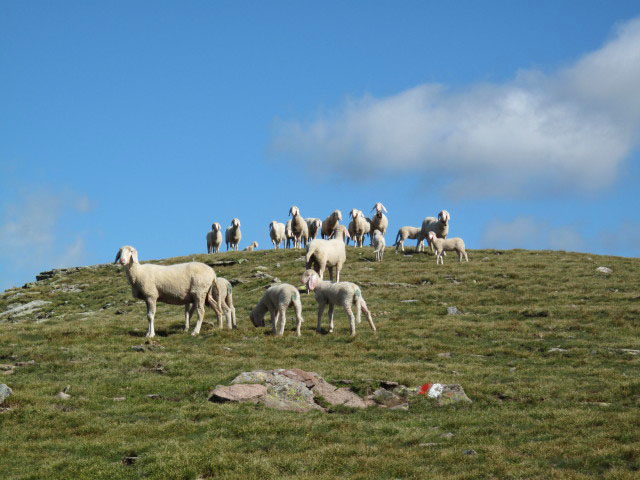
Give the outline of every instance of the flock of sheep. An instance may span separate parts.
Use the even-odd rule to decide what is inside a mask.
[[[340,273],[346,260],[346,244],[352,239],[356,247],[363,247],[365,235],[369,235],[377,260],[382,261],[386,245],[384,238],[388,225],[385,206],[378,202],[371,210],[376,212],[372,218],[366,218],[361,210],[352,209],[350,213],[351,221],[347,227],[339,224],[343,214],[337,209],[322,221],[317,218],[303,218],[298,207],[292,206],[289,211],[291,218],[286,225],[275,221],[269,224],[269,234],[275,249],[284,245],[295,248],[306,248],[306,269],[300,278],[308,292],[313,291],[318,304],[317,331],[321,332],[321,321],[324,310],[328,306],[329,332],[333,332],[333,315],[335,306],[343,307],[350,321],[351,336],[355,335],[356,322],[361,323],[361,312],[365,314],[374,334],[376,329],[360,288],[352,282],[340,282]],[[218,319],[219,328],[223,328],[223,316],[229,329],[237,326],[231,285],[227,280],[216,276],[214,270],[204,263],[193,262],[167,266],[139,263],[137,250],[129,245],[119,249],[115,262],[123,264],[134,297],[146,301],[148,325],[147,337],[155,337],[154,322],[157,301],[185,306],[185,331],[189,331],[189,320],[197,310],[198,321],[191,335],[199,335],[206,303],[214,310]],[[417,239],[417,251],[423,251],[425,242],[435,251],[437,264],[444,262],[445,251],[456,251],[460,260],[468,260],[463,240],[459,238],[448,238],[450,214],[444,209],[436,217],[425,217],[421,227],[403,227],[398,231],[394,247],[403,251],[406,239]],[[284,335],[286,311],[290,306],[294,308],[297,320],[296,333],[301,336],[302,306],[298,288],[285,282],[269,287],[249,315],[255,327],[264,326],[264,315],[269,311],[274,335]],[[242,237],[239,220],[235,217],[225,232],[226,249],[237,250]],[[208,253],[218,252],[222,242],[221,225],[216,222],[206,236]],[[325,269],[329,270],[331,282],[323,281]],[[259,245],[254,241],[245,251],[251,251]],[[332,282],[335,268],[337,281]],[[319,232],[322,238],[316,238]]]

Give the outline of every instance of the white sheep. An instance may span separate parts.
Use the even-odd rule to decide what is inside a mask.
[[[457,237],[446,239],[442,239],[437,237],[435,232],[430,231],[427,238],[434,249],[436,254],[436,263],[444,263],[443,255],[445,251],[456,251],[459,256],[459,261],[462,262],[463,258],[468,262],[468,257],[465,248],[464,242],[461,238]]]
[[[269,227],[269,231],[270,237],[275,249],[280,248],[280,244],[285,242],[286,238],[285,233],[285,228],[286,230],[285,224],[277,222],[275,220],[270,223]]]
[[[243,251],[252,251],[259,246],[257,241],[253,241],[250,245],[243,249]]]
[[[340,210],[336,210],[330,214],[322,223],[321,232],[321,237],[324,239],[328,238],[332,233],[340,220],[342,220],[342,215]]]
[[[361,312],[365,313],[368,321],[374,333],[376,333],[376,329],[369,311],[360,289],[356,284],[349,282],[342,282],[332,283],[321,280],[318,274],[313,270],[307,269],[302,276],[302,283],[306,285],[308,290],[313,291],[318,305],[317,332],[321,332],[321,321],[325,306],[329,306],[328,314],[329,318],[329,332],[332,333],[334,328],[333,314],[335,305],[342,306],[349,317],[351,336],[355,336],[356,330],[356,318],[353,313],[352,306],[356,308],[357,322],[361,323]]]
[[[316,238],[319,231],[321,231],[322,224],[322,220],[318,218],[310,218],[312,217],[304,219],[308,227],[308,241],[312,240]]]
[[[233,250],[237,251],[242,236],[240,228],[240,223],[239,219],[235,218],[231,221],[231,226],[226,228],[225,237],[227,252],[231,246],[232,251]]]
[[[291,248],[291,244],[295,243],[295,238],[292,232],[291,228],[292,220],[288,220],[286,224],[285,229],[286,248]]]
[[[401,251],[404,252],[404,242],[408,239],[418,239],[421,229],[416,227],[408,226],[404,226],[399,229],[396,238],[394,245],[397,253],[399,247],[403,250]],[[415,247],[418,248],[418,245]]]
[[[207,247],[208,253],[217,253],[222,242],[221,225],[215,221],[212,225],[212,230],[206,234]]]
[[[432,231],[435,233],[438,238],[446,239],[449,231],[449,227],[450,215],[448,211],[444,210],[439,212],[437,219],[433,217],[426,217],[423,221],[420,233],[417,239],[418,241],[417,247],[419,251],[424,251],[424,246],[423,241],[426,239],[429,246],[428,234]]]
[[[330,239],[342,239],[343,241],[344,242],[348,242],[351,237],[347,229],[348,228],[343,225],[336,225],[336,226],[330,237]]]
[[[217,291],[212,289],[212,296],[218,303],[227,321],[227,329],[237,328],[236,314],[233,302],[232,289],[231,283],[226,279],[221,277],[217,277],[215,283],[216,281]],[[219,329],[223,329],[223,322],[222,317],[218,316]],[[187,328],[188,326],[188,320],[187,322]]]
[[[273,335],[283,335],[286,321],[286,311],[289,306],[293,306],[296,314],[297,322],[296,332],[297,336],[301,336],[301,326],[303,322],[302,311],[302,306],[299,292],[296,287],[285,283],[280,283],[269,288],[264,294],[259,302],[252,310],[250,314],[250,319],[255,327],[264,327],[264,315],[268,311],[271,317]],[[279,330],[277,327],[279,321]]]
[[[212,293],[217,290],[216,275],[213,269],[204,263],[196,262],[185,263],[166,266],[150,264],[141,265],[138,260],[138,253],[136,249],[128,245],[120,248],[118,252],[114,263],[120,262],[125,268],[127,278],[132,288],[132,297],[146,301],[148,328],[146,337],[155,337],[154,322],[157,301],[170,304],[185,306],[185,331],[189,330],[189,318],[196,308],[198,313],[198,321],[192,335],[197,335],[200,331],[204,316],[205,302],[219,315],[223,314]]]
[[[373,234],[373,244],[376,261],[380,262],[383,260],[384,252],[385,246],[386,248],[386,243],[383,234],[379,230],[375,230]]]
[[[365,217],[363,212],[355,208],[351,210],[350,215],[353,218],[349,224],[348,231],[353,240],[356,247],[362,247],[364,243],[364,238],[366,234],[370,234],[371,228],[371,221]]]
[[[325,269],[329,268],[330,278],[333,282],[333,268],[336,267],[336,281],[339,281],[340,272],[346,260],[346,249],[344,241],[340,239],[324,240],[326,239],[315,239],[307,245],[306,262],[306,268],[308,269],[313,267],[318,273],[322,280]]]
[[[291,206],[288,214],[292,217],[291,222],[291,232],[293,236],[294,240],[294,248],[302,248],[302,244],[305,233],[308,237],[308,228],[306,223],[304,219],[300,214],[299,208],[296,206]]]
[[[372,209],[372,211],[375,210],[375,214],[371,220],[371,227],[370,238],[372,243],[373,241],[372,233],[376,230],[379,230],[384,236],[388,227],[388,220],[382,211],[387,212],[387,211],[383,204],[379,202],[377,202]]]

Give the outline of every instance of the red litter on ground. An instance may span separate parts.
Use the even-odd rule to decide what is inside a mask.
[[[423,395],[425,395],[429,390],[433,384],[434,383],[425,383],[427,384],[423,384],[418,392],[418,394]]]

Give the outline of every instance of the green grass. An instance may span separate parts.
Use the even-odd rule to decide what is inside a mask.
[[[360,284],[379,331],[375,337],[365,322],[357,326],[357,337],[352,340],[344,312],[336,310],[336,331],[330,335],[315,334],[316,306],[312,295],[302,295],[305,321],[301,339],[295,336],[291,311],[283,339],[250,325],[248,314],[269,281],[250,277],[260,264],[283,281],[297,285],[304,267],[300,251],[262,251],[189,256],[161,261],[167,263],[246,258],[246,263],[214,268],[219,276],[246,280],[234,288],[239,330],[220,331],[213,327],[214,315],[208,308],[201,336],[195,337],[183,333],[183,308],[160,304],[156,316],[157,350],[138,353],[130,348],[145,342],[146,322],[144,302],[133,300],[122,267],[108,265],[75,271],[0,295],[0,313],[13,303],[41,299],[52,301],[36,314],[8,321],[0,316],[0,365],[35,360],[35,364],[16,367],[14,375],[0,376],[14,391],[0,414],[0,475],[6,479],[131,478],[277,478],[437,479],[640,478],[640,358],[619,349],[640,349],[640,260],[551,251],[469,251],[470,263],[460,264],[449,255],[444,266],[436,266],[433,255],[396,255],[389,249],[382,264],[372,262],[372,249],[350,250],[341,278]],[[427,382],[460,383],[473,401],[471,405],[436,408],[424,399],[414,400],[409,411],[335,409],[332,413],[296,413],[275,411],[254,405],[208,403],[207,391],[247,370],[291,367],[315,371],[331,382],[352,378],[358,391],[366,391],[379,380],[394,380],[413,387]],[[407,282],[411,287],[366,286],[366,282]],[[51,292],[63,285],[84,285],[80,293]],[[69,384],[70,401],[57,400],[54,395]],[[597,266],[612,267],[610,276],[596,273]],[[135,454],[139,460],[124,466],[121,458]],[[464,315],[447,315],[447,306],[456,306]],[[451,358],[437,356],[450,351]]]

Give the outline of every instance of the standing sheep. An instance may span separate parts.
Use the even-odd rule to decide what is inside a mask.
[[[342,215],[340,210],[336,210],[330,214],[322,223],[321,232],[321,237],[326,240],[332,233],[340,220],[342,220]]]
[[[347,229],[348,228],[343,225],[337,225],[330,237],[330,239],[342,239],[344,243],[348,243],[348,242],[351,237]]]
[[[418,239],[421,229],[416,227],[406,226],[402,226],[399,230],[397,234],[396,239],[394,244],[396,253],[397,253],[399,246],[402,250],[404,253],[404,242],[408,239]],[[417,244],[416,249],[419,248]]]
[[[291,229],[292,221],[293,220],[288,220],[286,224],[285,229],[286,248],[291,248],[291,244],[295,243],[295,238]]]
[[[197,335],[200,331],[204,316],[205,302],[215,311],[216,315],[222,315],[222,312],[212,293],[217,290],[216,275],[213,269],[204,263],[196,262],[177,264],[168,266],[149,264],[141,265],[138,260],[138,253],[136,249],[130,246],[124,246],[119,249],[114,263],[120,262],[125,268],[127,278],[132,288],[132,294],[134,298],[144,300],[147,306],[148,329],[146,335],[149,339],[155,336],[154,323],[157,301],[169,304],[185,305],[185,331],[189,330],[189,318],[196,308],[199,316],[192,335]]]
[[[386,243],[383,235],[379,230],[375,230],[373,234],[373,244],[376,261],[381,262],[383,258],[384,254],[384,250],[386,246]]]
[[[231,226],[226,228],[225,237],[227,252],[231,246],[232,251],[233,250],[237,251],[242,236],[240,228],[240,223],[239,219],[235,218],[231,221]]]
[[[301,324],[303,323],[301,299],[297,288],[289,284],[284,283],[280,283],[269,288],[258,303],[252,310],[250,314],[250,319],[255,327],[264,327],[264,314],[269,311],[271,318],[273,335],[283,335],[286,321],[286,311],[289,306],[293,306],[294,308],[297,320],[296,335],[301,336]],[[279,320],[279,329],[277,328]]]
[[[341,239],[326,240],[322,239],[316,239],[307,244],[306,265],[306,269],[314,268],[318,273],[322,280],[325,268],[329,268],[330,278],[333,282],[333,268],[336,267],[336,281],[339,281],[340,272],[346,260],[346,249],[344,241]]]
[[[465,245],[462,239],[457,237],[446,239],[442,239],[437,237],[435,232],[430,231],[427,238],[434,249],[436,254],[436,263],[444,263],[443,255],[445,251],[456,251],[459,256],[459,261],[462,262],[463,258],[468,262],[468,257],[465,249]]]
[[[335,305],[342,306],[349,318],[351,336],[355,336],[356,332],[356,318],[353,313],[352,306],[356,308],[357,323],[361,323],[361,312],[365,313],[370,326],[375,334],[376,329],[369,311],[360,289],[357,285],[350,282],[342,282],[332,283],[321,280],[317,273],[313,270],[306,270],[302,276],[302,283],[306,285],[308,290],[313,291],[318,305],[317,332],[321,333],[321,321],[325,306],[329,306],[328,317],[329,315],[329,333],[333,333],[334,327],[333,315]]]
[[[372,211],[375,210],[375,214],[371,220],[371,227],[370,238],[373,243],[373,237],[372,235],[375,230],[379,230],[382,234],[384,236],[388,227],[388,220],[382,211],[387,212],[387,211],[383,204],[379,202],[377,202],[372,209]]]
[[[424,250],[423,241],[426,239],[429,246],[430,246],[428,235],[432,230],[436,235],[437,238],[445,239],[449,231],[449,225],[450,215],[448,211],[444,210],[439,212],[437,219],[433,217],[426,217],[423,221],[420,233],[417,239],[418,241],[417,247],[419,252]]]
[[[321,219],[317,218],[306,218],[305,221],[308,227],[308,242],[316,238],[319,231],[321,231],[322,223]]]
[[[285,229],[286,229],[285,225],[274,220],[270,223],[269,227],[269,231],[270,237],[275,249],[280,248],[280,244],[285,242],[286,238],[285,233]]]
[[[296,206],[292,206],[289,211],[289,215],[292,216],[291,227],[291,232],[294,238],[294,248],[302,248],[302,241],[305,230],[309,231],[304,218],[300,214],[299,208]]]
[[[236,314],[232,294],[232,286],[230,282],[224,278],[217,276],[216,281],[217,291],[212,291],[212,296],[221,308],[223,314],[227,321],[227,329],[237,328]],[[223,320],[221,316],[218,316],[219,329],[223,329]],[[188,319],[187,321],[187,329],[188,327]]]
[[[209,254],[213,253],[217,253],[222,242],[222,238],[221,227],[219,223],[215,222],[212,225],[212,230],[207,233],[206,237],[207,245],[207,249]]]
[[[351,210],[350,215],[353,218],[349,224],[348,232],[353,239],[355,247],[362,247],[364,243],[364,236],[370,233],[371,227],[370,220],[364,217],[363,212],[354,208]]]

